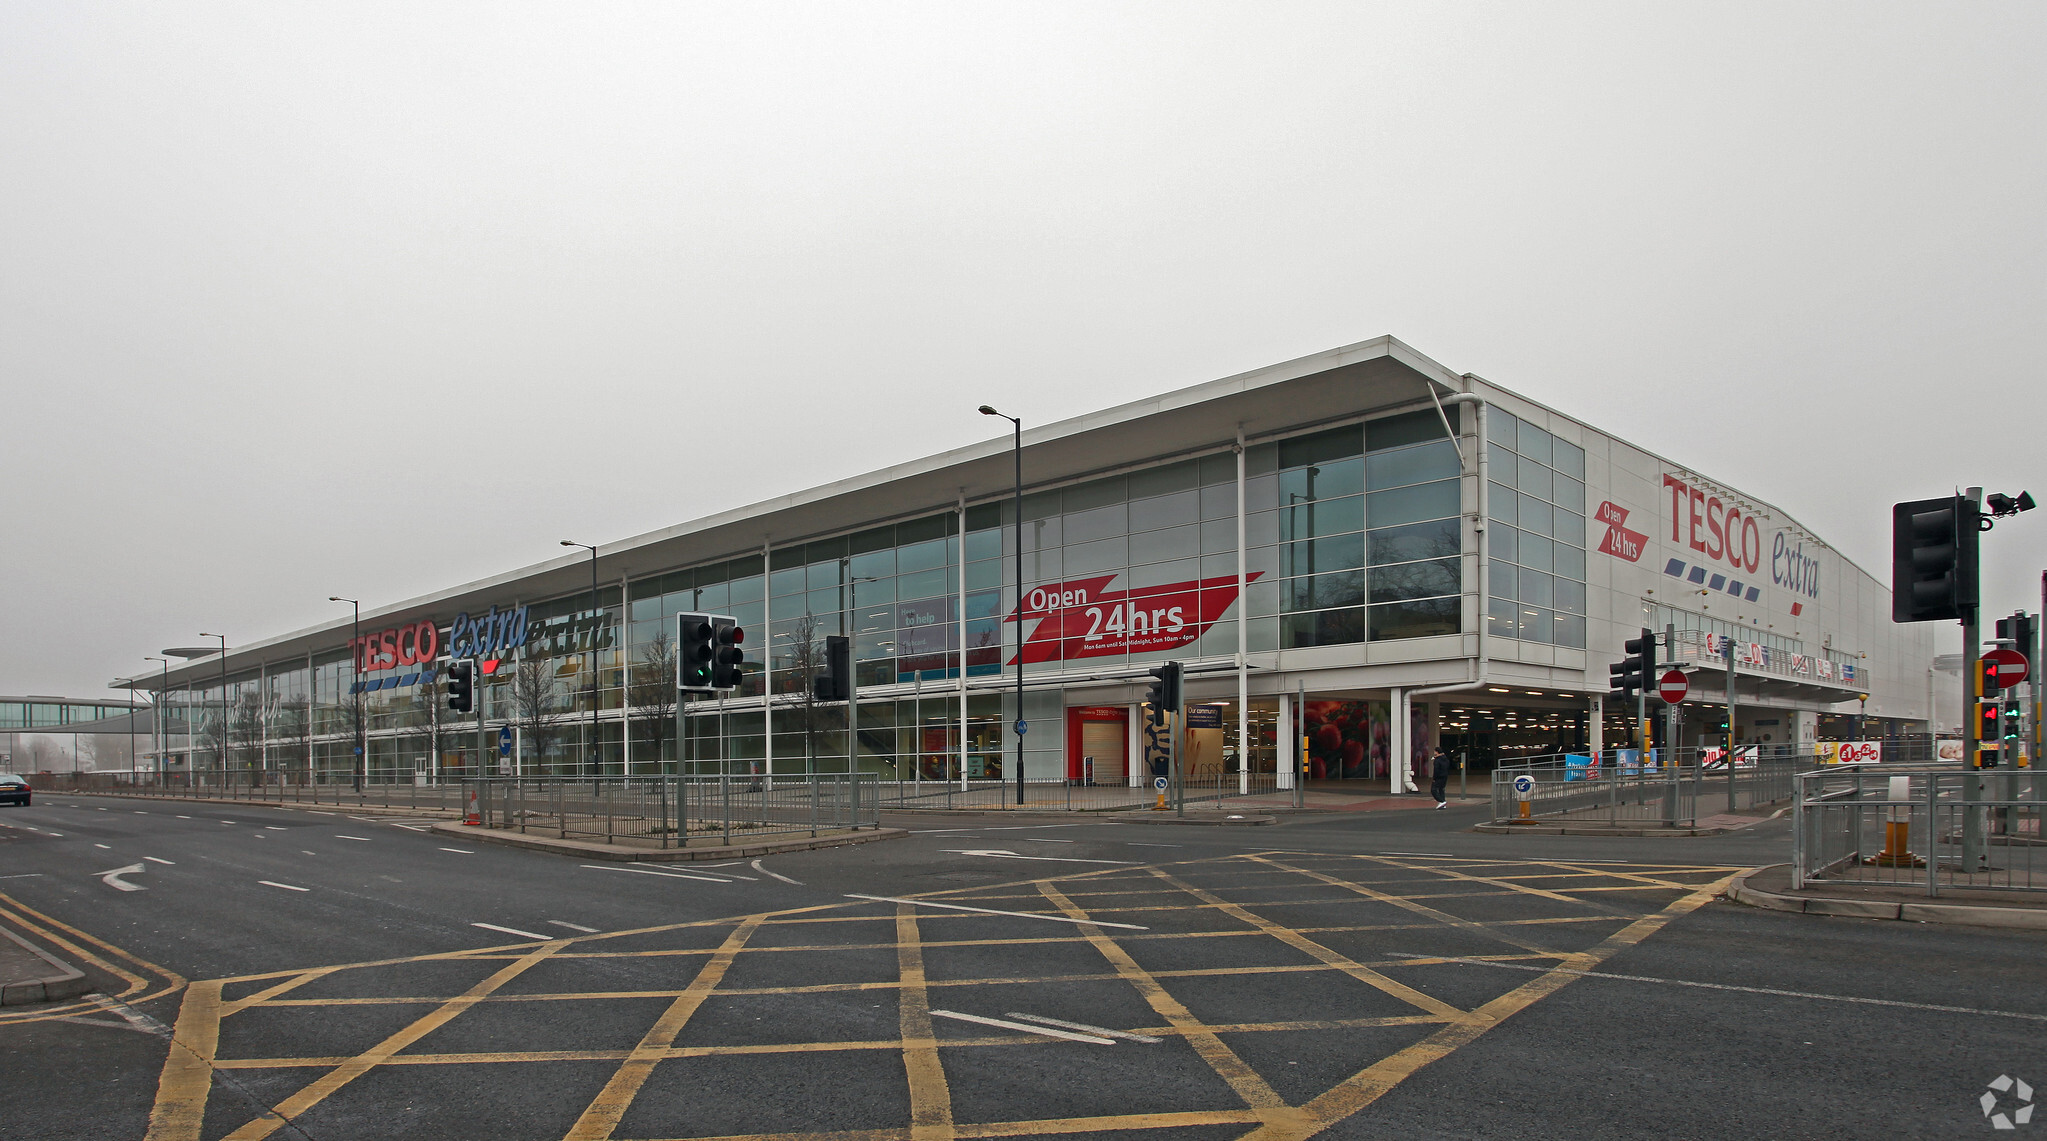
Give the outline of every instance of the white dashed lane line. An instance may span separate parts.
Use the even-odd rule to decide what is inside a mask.
[[[547,924],[583,933],[590,934],[600,933],[598,929],[569,922],[554,920],[548,920]]]
[[[546,941],[554,937],[492,924],[472,921],[471,926],[492,931],[534,940]]]
[[[169,860],[156,857],[144,856],[144,860],[164,865],[174,865],[174,861]]]
[[[258,881],[261,885],[299,892],[308,892],[311,890],[307,888],[266,880]]]
[[[438,850],[458,854],[474,854],[474,851],[442,847]]]
[[[336,838],[354,841],[365,842],[370,842],[371,838],[341,834],[336,834]]]

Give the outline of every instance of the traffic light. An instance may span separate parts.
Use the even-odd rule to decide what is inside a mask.
[[[1982,746],[1978,751],[1978,767],[1989,767],[1995,763],[1996,753],[1994,747],[2003,737],[2001,706],[1993,702],[1984,702],[1977,705],[1978,729],[1978,742]]]
[[[2007,740],[2021,740],[2024,735],[2024,720],[2023,711],[2015,706],[2004,710],[2002,737]]]
[[[1183,666],[1177,662],[1168,662],[1149,671],[1150,676],[1154,679],[1147,691],[1146,704],[1151,708],[1150,717],[1153,725],[1162,727],[1167,724],[1167,715],[1177,712],[1182,704],[1183,688]]]
[[[1647,692],[1653,684],[1656,665],[1655,638],[1654,631],[1641,627],[1639,637],[1625,641],[1623,648],[1628,655],[1623,661],[1609,665],[1611,696],[1623,699],[1632,697],[1641,692]]]
[[[446,672],[446,698],[449,708],[457,712],[468,713],[474,710],[474,661],[467,659],[452,661]]]
[[[711,686],[716,690],[723,691],[737,689],[741,685],[744,631],[732,617],[712,617],[714,647],[711,657]]]
[[[1978,604],[1978,546],[1980,530],[1978,505],[1962,496],[1898,503],[1893,506],[1893,622],[1908,622],[1963,619]]]
[[[825,640],[824,669],[813,677],[813,691],[816,699],[823,701],[845,701],[849,699],[851,670],[849,638],[841,636],[827,636]]]
[[[1997,638],[2008,642],[2014,649],[2030,658],[2035,650],[2034,638],[2036,626],[2034,617],[2019,611],[2012,616],[1998,619],[1995,626]]]
[[[688,613],[677,616],[677,652],[678,688],[684,692],[707,693],[715,692],[712,684],[715,647],[715,631],[710,614]]]
[[[1976,695],[1980,697],[1993,698],[2000,694],[2002,688],[1999,681],[1995,662],[1984,658],[1978,658],[1975,664],[1977,680]]]

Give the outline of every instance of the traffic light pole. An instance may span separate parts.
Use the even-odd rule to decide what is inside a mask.
[[[1726,688],[1727,723],[1725,754],[1727,769],[1727,811],[1731,813],[1734,809],[1736,790],[1736,748],[1737,744],[1736,669],[1735,647],[1732,637],[1723,635],[1723,646],[1726,662],[1725,684]]]

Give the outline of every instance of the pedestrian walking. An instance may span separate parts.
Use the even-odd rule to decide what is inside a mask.
[[[1452,767],[1452,760],[1446,750],[1439,744],[1436,749],[1431,765],[1431,794],[1437,803],[1435,807],[1439,810],[1447,807],[1446,791],[1448,778]]]

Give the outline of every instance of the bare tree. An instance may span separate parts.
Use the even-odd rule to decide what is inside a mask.
[[[549,659],[526,657],[518,662],[513,673],[511,688],[512,719],[531,748],[536,760],[545,756],[547,746],[557,734],[566,705],[552,663]]]
[[[313,724],[311,700],[307,695],[297,694],[282,699],[277,705],[276,732],[302,776],[302,783],[311,784],[313,744]]]
[[[415,697],[418,703],[414,717],[410,718],[408,736],[421,744],[429,765],[428,771],[438,775],[441,740],[450,721],[452,712],[445,703],[441,686],[422,681],[415,690]]]
[[[816,772],[817,738],[820,731],[828,728],[831,711],[822,706],[816,695],[816,680],[826,670],[825,647],[816,634],[823,621],[817,615],[806,613],[795,625],[791,637],[788,666],[778,672],[786,692],[793,692],[797,700],[786,709],[785,716],[793,718],[804,734],[808,767],[811,772]]]
[[[253,783],[262,784],[262,754],[269,703],[266,695],[253,691],[245,691],[237,697],[232,708],[228,729],[229,742],[239,753],[243,767],[251,772]]]
[[[658,771],[664,744],[673,730],[678,696],[676,685],[676,648],[665,629],[652,641],[640,646],[627,693],[629,721],[644,741]]]

